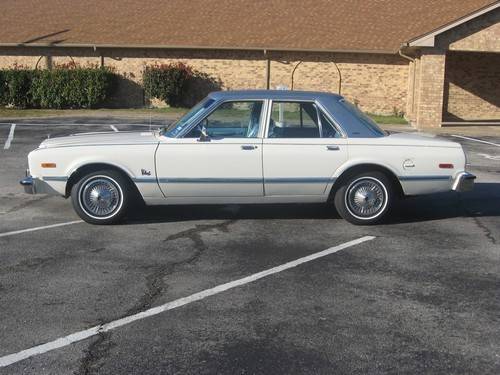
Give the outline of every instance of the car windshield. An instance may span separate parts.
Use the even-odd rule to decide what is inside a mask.
[[[190,124],[192,119],[209,107],[214,103],[214,99],[206,98],[196,105],[187,113],[178,120],[163,129],[162,134],[167,137],[174,138],[179,134]]]
[[[377,136],[384,136],[388,134],[378,126],[378,124],[363,112],[356,106],[346,100],[341,100],[340,103],[366,127]]]

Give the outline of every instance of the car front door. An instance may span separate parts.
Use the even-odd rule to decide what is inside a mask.
[[[336,171],[348,159],[347,146],[347,141],[333,122],[314,102],[273,101],[269,109],[267,131],[267,136],[263,141],[263,167],[265,196],[282,196],[325,195],[334,183],[333,177]]]
[[[158,180],[162,191],[166,197],[242,197],[263,196],[262,151],[262,130],[264,101],[228,101],[222,103],[182,138],[166,138],[160,143],[156,156]]]

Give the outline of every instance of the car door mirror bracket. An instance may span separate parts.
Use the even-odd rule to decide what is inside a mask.
[[[209,142],[211,139],[207,132],[206,127],[203,125],[200,130],[200,136],[198,140],[198,142]]]

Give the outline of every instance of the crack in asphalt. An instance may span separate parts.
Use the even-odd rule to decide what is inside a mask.
[[[153,267],[154,271],[146,277],[146,284],[147,288],[145,293],[134,306],[125,313],[125,316],[137,313],[151,307],[152,305],[165,289],[164,277],[173,272],[176,267],[194,263],[199,259],[206,247],[201,234],[214,230],[226,233],[229,232],[228,226],[234,223],[237,220],[228,220],[221,223],[213,224],[206,224],[196,225],[195,227],[169,236],[163,241],[164,243],[186,238],[193,242],[195,250],[191,256],[179,262],[171,262]]]
[[[478,227],[484,232],[485,236],[491,243],[496,245],[497,242],[495,237],[494,237],[492,232],[477,216],[469,215],[473,220]]]
[[[81,360],[80,366],[77,372],[75,372],[75,375],[90,375],[98,373],[103,364],[99,362],[108,355],[110,351],[115,344],[111,340],[111,332],[101,332],[96,336],[85,351],[85,356]]]
[[[493,236],[493,232],[480,220],[480,216],[467,207],[465,202],[461,196],[460,196],[458,200],[459,200],[459,204],[461,207],[466,216],[472,219],[474,223],[484,234],[488,241],[495,245],[497,244],[497,239]]]
[[[193,228],[168,236],[163,242],[169,242],[185,238],[189,239],[193,242],[195,250],[191,256],[181,261],[167,263],[159,266],[155,266],[155,271],[146,277],[146,292],[133,307],[128,310],[120,318],[131,315],[149,309],[166,288],[164,277],[173,272],[175,268],[184,265],[191,264],[197,261],[207,247],[202,238],[203,233],[215,230],[225,233],[229,232],[228,226],[237,221],[235,220],[228,220],[221,223],[213,224],[205,224],[197,225]],[[89,345],[85,352],[85,357],[82,358],[80,367],[76,375],[90,375],[98,373],[103,364],[102,360],[109,355],[110,351],[115,344],[111,340],[111,332],[102,333],[102,331]]]
[[[50,198],[50,194],[45,196],[41,196],[38,198],[32,198],[13,207],[5,211],[0,211],[0,215],[4,215],[23,209],[35,204],[36,204],[49,198]]]
[[[60,262],[75,257],[75,255],[62,253],[58,253],[57,255],[48,257],[37,257],[29,258],[18,263],[10,266],[6,266],[0,267],[0,275],[8,274],[9,273],[24,272],[32,270],[37,270],[46,266],[59,263]]]

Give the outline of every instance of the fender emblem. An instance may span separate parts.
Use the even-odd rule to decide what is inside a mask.
[[[404,169],[411,168],[415,167],[415,163],[410,159],[408,159],[404,161],[403,166]]]
[[[141,174],[144,176],[149,176],[151,175],[151,171],[149,171],[145,169],[141,169]]]

